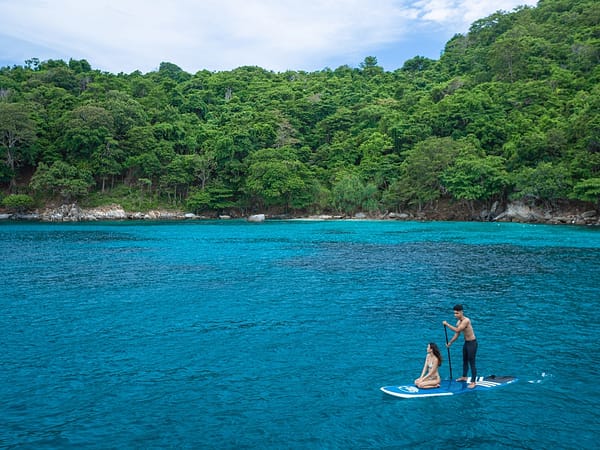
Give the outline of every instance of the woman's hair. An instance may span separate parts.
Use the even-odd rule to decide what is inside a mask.
[[[441,353],[436,343],[429,343],[429,345],[431,349],[433,354],[438,360],[438,366],[441,366],[442,364],[442,358]]]

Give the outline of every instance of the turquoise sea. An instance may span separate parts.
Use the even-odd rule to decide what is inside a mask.
[[[254,224],[238,221],[198,221],[190,222],[128,222],[57,224],[0,222],[0,394],[0,448],[74,448],[257,448],[266,449],[461,448],[490,449],[595,448],[600,438],[600,389],[596,381],[600,359],[600,228],[484,223],[425,223],[381,221],[277,221]],[[420,373],[429,340],[443,348],[442,376],[449,377],[442,320],[451,321],[453,304],[462,302],[479,340],[478,365],[480,375],[515,375],[519,382],[493,391],[426,399],[397,399],[379,392],[380,386],[411,383]],[[460,374],[462,338],[450,349],[454,378]]]

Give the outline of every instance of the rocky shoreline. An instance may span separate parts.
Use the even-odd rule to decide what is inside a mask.
[[[528,205],[521,202],[512,202],[502,209],[495,205],[489,210],[482,210],[475,214],[457,206],[435,208],[418,212],[406,212],[371,215],[364,213],[358,213],[352,216],[323,214],[315,215],[257,214],[242,216],[236,214],[213,216],[201,216],[180,211],[163,210],[139,211],[134,212],[126,211],[119,205],[111,205],[95,208],[81,208],[76,203],[64,205],[56,208],[49,208],[24,214],[0,213],[0,220],[10,220],[56,222],[122,221],[133,220],[170,220],[245,219],[252,222],[261,222],[268,219],[327,220],[339,220],[343,219],[366,220],[432,221],[479,221],[585,225],[600,226],[600,214],[596,210],[584,208],[590,205],[580,205],[550,210]]]

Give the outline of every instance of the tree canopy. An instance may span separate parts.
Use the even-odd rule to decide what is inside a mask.
[[[187,73],[171,62],[161,62],[157,71],[112,74],[94,70],[86,60],[27,60],[24,65],[0,68],[0,186],[5,194],[26,194],[35,198],[89,201],[117,193],[198,211],[218,211],[229,208],[250,211],[266,208],[279,211],[377,211],[421,208],[442,198],[475,204],[518,199],[549,203],[569,198],[600,205],[600,4],[594,0],[540,0],[537,6],[497,12],[474,22],[466,34],[457,34],[447,44],[439,61],[416,56],[394,71],[384,71],[374,56],[367,56],[357,69],[346,66],[309,73],[301,71],[273,72],[247,65],[230,71]]]

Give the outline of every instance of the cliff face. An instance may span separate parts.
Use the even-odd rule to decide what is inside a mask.
[[[496,202],[489,208],[482,207],[470,209],[467,205],[440,201],[436,205],[419,212],[396,214],[390,214],[391,218],[395,218],[399,215],[406,220],[471,221],[485,221],[531,223],[593,225],[600,225],[600,214],[591,204],[580,202],[560,202],[551,207],[544,207],[532,205],[521,202],[512,202],[502,205]]]

